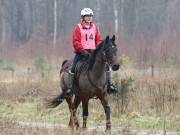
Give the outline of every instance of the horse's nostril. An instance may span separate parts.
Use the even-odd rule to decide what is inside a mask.
[[[113,66],[112,64],[112,69],[113,71],[117,71],[119,69],[120,65],[118,64],[114,64]]]

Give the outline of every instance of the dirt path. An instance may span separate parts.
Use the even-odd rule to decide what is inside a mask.
[[[168,132],[160,131],[146,130],[142,130],[140,131],[132,129],[124,128],[124,129],[121,127],[114,127],[111,129],[111,133],[116,134],[117,132],[117,134],[121,133],[125,135],[136,135],[134,134],[139,135],[180,135],[180,132]],[[69,129],[69,127],[67,125],[63,124],[54,124],[42,123],[38,123],[32,122],[34,123],[22,122],[17,122],[18,125],[24,128],[45,128],[50,130],[57,129]],[[96,131],[100,132],[104,132],[105,131],[105,127],[103,126],[98,126],[94,127],[88,127],[88,132],[96,132]]]

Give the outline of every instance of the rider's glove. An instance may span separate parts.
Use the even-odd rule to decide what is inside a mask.
[[[87,60],[89,58],[90,54],[87,50],[83,50],[82,53],[82,54]]]

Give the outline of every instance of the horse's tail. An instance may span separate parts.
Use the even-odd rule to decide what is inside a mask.
[[[58,105],[62,103],[65,98],[65,94],[63,91],[62,93],[53,99],[49,102],[47,103],[47,107],[50,108],[54,108],[58,106]]]
[[[67,62],[69,61],[67,60],[65,60],[63,61],[61,66],[62,66]]]
[[[64,60],[62,63],[60,71],[60,75],[63,71],[63,67],[68,61],[69,60]]]

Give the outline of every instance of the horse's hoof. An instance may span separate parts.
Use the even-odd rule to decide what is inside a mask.
[[[107,126],[105,132],[110,132],[111,130],[111,126]]]
[[[108,133],[112,132],[111,131],[111,129],[110,128],[106,128],[105,132]]]
[[[79,130],[80,129],[79,126],[76,126],[76,130]]]
[[[82,127],[82,130],[85,131],[87,130],[87,127]]]
[[[74,127],[70,126],[67,128],[71,131],[74,131]]]

